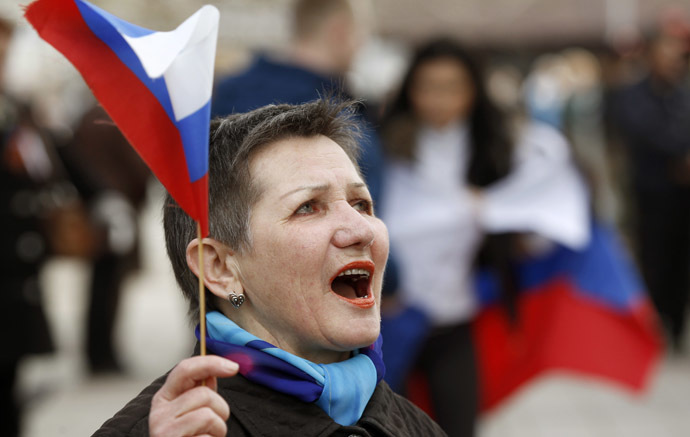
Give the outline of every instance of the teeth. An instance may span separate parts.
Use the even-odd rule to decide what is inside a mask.
[[[339,274],[338,277],[343,276],[348,276],[357,275],[362,276],[369,277],[370,273],[370,272],[364,269],[348,269]]]

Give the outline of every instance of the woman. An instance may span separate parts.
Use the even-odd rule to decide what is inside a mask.
[[[451,436],[470,436],[474,434],[478,403],[477,371],[470,324],[478,309],[474,286],[474,269],[477,263],[492,267],[497,274],[504,298],[510,309],[517,289],[516,273],[512,262],[521,248],[516,232],[536,231],[558,240],[553,223],[553,207],[545,213],[540,200],[551,194],[542,182],[568,177],[567,185],[580,183],[569,164],[566,144],[558,134],[543,126],[529,125],[513,139],[505,118],[488,97],[480,69],[470,54],[453,41],[442,39],[427,43],[416,52],[398,94],[382,123],[382,134],[388,161],[383,194],[382,211],[399,264],[402,301],[425,313],[432,328],[421,348],[416,367],[425,374],[429,383],[432,406],[441,427]],[[583,205],[578,204],[572,219],[587,224]],[[529,228],[544,223],[548,229]]]
[[[215,121],[211,125],[209,215],[211,236],[203,240],[203,266],[208,304],[208,349],[217,356],[190,357],[146,389],[95,434],[99,435],[214,436],[281,435],[445,435],[436,424],[404,399],[394,394],[381,379],[384,371],[380,354],[379,315],[381,285],[388,252],[388,238],[385,226],[374,214],[370,195],[357,167],[357,125],[353,122],[354,106],[321,100],[306,104],[270,106]],[[199,311],[196,276],[200,271],[195,225],[169,197],[164,213],[166,243],[177,279],[190,304],[190,312],[195,318]]]

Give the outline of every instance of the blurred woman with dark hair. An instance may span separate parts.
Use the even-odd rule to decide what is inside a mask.
[[[476,265],[489,266],[495,272],[507,307],[512,308],[518,285],[514,261],[523,245],[515,232],[534,231],[554,240],[559,238],[538,228],[537,216],[553,213],[553,205],[547,205],[526,179],[558,177],[550,172],[568,161],[567,145],[559,134],[546,126],[528,124],[513,135],[506,117],[488,96],[480,67],[469,52],[452,40],[438,39],[423,46],[414,55],[398,95],[391,104],[382,122],[382,135],[388,160],[381,215],[389,228],[392,250],[399,254],[400,296],[404,303],[424,311],[432,326],[415,364],[428,378],[433,409],[438,422],[450,436],[469,436],[474,434],[478,403],[477,369],[470,323],[479,309],[473,280]],[[586,222],[586,215],[574,219]],[[526,195],[519,200],[516,191]]]

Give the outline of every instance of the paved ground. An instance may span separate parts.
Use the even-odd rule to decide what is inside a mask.
[[[144,269],[127,281],[118,322],[119,349],[128,374],[91,377],[85,373],[82,349],[84,310],[84,287],[88,273],[86,267],[77,261],[64,259],[55,260],[46,269],[42,278],[47,285],[46,306],[59,351],[53,356],[28,359],[22,370],[22,392],[28,403],[25,425],[25,437],[87,436],[153,379],[189,353],[193,340],[185,320],[185,305],[179,296],[165,258],[156,207],[144,213],[143,225],[148,231],[144,246]],[[641,396],[635,396],[622,389],[595,381],[557,375],[546,376],[525,389],[497,411],[482,420],[479,437],[624,437],[690,437],[690,354],[682,357],[667,358],[661,364],[649,391]]]

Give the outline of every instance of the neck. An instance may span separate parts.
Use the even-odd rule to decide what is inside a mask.
[[[457,118],[453,119],[440,121],[425,121],[424,123],[430,128],[437,131],[445,131],[451,128],[463,127],[465,123],[464,120],[458,119]]]
[[[250,306],[246,302],[242,308],[244,317],[238,317],[238,312],[228,311],[235,308],[223,308],[222,313],[244,330],[282,350],[316,364],[329,364],[343,361],[351,358],[351,351],[341,351],[319,348],[306,348],[301,345],[298,338],[284,334],[289,330],[283,329],[269,329],[262,324],[257,322],[249,313]]]

